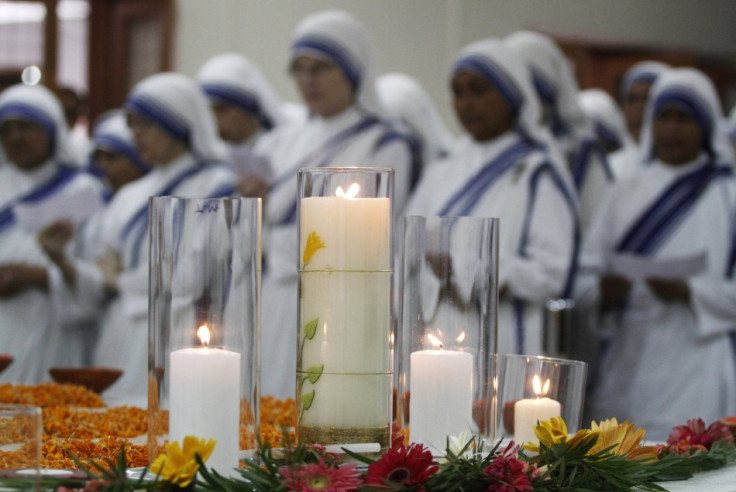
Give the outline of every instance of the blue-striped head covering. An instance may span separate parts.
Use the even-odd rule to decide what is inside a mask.
[[[284,122],[284,116],[280,99],[268,83],[259,68],[242,55],[235,53],[227,53],[213,57],[204,64],[198,74],[197,78],[204,93],[211,102],[237,106],[257,119],[261,128],[268,130]]]
[[[375,74],[368,32],[364,24],[348,12],[337,9],[331,9],[312,14],[301,21],[296,29],[291,48],[290,62],[301,56],[311,56],[325,60],[339,67],[354,89],[357,103],[366,110],[373,113],[381,113],[381,108],[375,87]]]
[[[173,138],[186,143],[193,154],[202,159],[215,161],[223,160],[226,154],[224,145],[217,135],[215,119],[209,104],[196,82],[189,77],[178,73],[166,72],[150,76],[137,83],[129,94],[124,106],[126,111],[140,115],[154,122]]]
[[[518,31],[506,37],[504,41],[511,51],[522,58],[529,68],[536,94],[550,109],[550,120],[549,124],[553,134],[559,138],[565,138],[570,134],[576,135],[578,140],[592,134],[592,128],[577,100],[579,87],[571,64],[561,49],[551,37],[533,31]],[[560,145],[572,145],[564,141]]]
[[[140,170],[144,173],[150,172],[151,168],[149,164],[142,160],[133,139],[132,133],[127,125],[125,115],[120,111],[116,111],[108,116],[98,124],[93,131],[91,141],[91,146],[93,151],[102,150],[125,156],[131,164]]]
[[[0,123],[11,119],[30,121],[39,124],[47,134],[52,144],[53,158],[59,162],[72,163],[76,160],[69,138],[69,130],[60,101],[48,88],[38,85],[32,86],[19,84],[9,87],[0,94]]]
[[[654,119],[659,112],[666,108],[674,106],[686,112],[696,120],[703,136],[702,149],[723,164],[733,164],[733,150],[730,144],[724,121],[721,105],[716,90],[709,78],[699,70],[692,68],[667,69],[660,75],[651,90],[644,116],[641,147],[647,161],[654,157],[654,151],[652,129]]]
[[[593,122],[596,133],[598,137],[606,141],[610,147],[614,147],[617,149],[624,147],[630,148],[634,146],[633,140],[628,132],[624,116],[620,107],[615,101],[611,95],[600,89],[595,88],[583,90],[579,93],[578,98],[582,109],[589,119]]]
[[[500,92],[511,107],[517,117],[517,124],[526,134],[531,136],[538,133],[539,125],[540,108],[538,100],[533,95],[533,89],[527,67],[498,39],[486,39],[469,44],[460,50],[453,63],[451,70],[451,79],[461,72],[468,71],[476,74],[487,80]]]
[[[646,82],[650,84],[654,83],[660,75],[670,67],[666,64],[658,61],[647,60],[635,64],[627,70],[623,77],[620,88],[620,93],[623,97],[629,92],[633,84],[639,82]]]

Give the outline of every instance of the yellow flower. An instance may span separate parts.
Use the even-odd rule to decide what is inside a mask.
[[[180,487],[186,487],[194,478],[197,472],[199,466],[194,456],[199,455],[203,463],[210,457],[216,443],[215,439],[201,439],[191,436],[185,436],[183,443],[183,450],[177,442],[170,442],[165,445],[166,453],[158,456],[149,469],[169,482]]]
[[[320,249],[325,247],[325,244],[318,234],[316,232],[312,232],[308,235],[303,256],[303,265],[307,265],[316,251]]]
[[[583,429],[578,431],[575,435],[568,439],[568,434],[566,425],[562,417],[555,417],[549,420],[541,421],[534,429],[535,435],[541,444],[544,444],[546,448],[551,448],[556,445],[561,444],[567,444],[573,448],[577,446],[584,440],[598,434],[598,431]],[[523,448],[531,452],[539,453],[539,447],[538,443],[528,442],[523,445]]]
[[[591,454],[599,452],[607,448],[612,447],[609,452],[613,454],[625,456],[629,460],[634,460],[641,459],[649,461],[653,461],[657,459],[657,450],[655,446],[639,446],[645,434],[645,430],[641,428],[636,428],[635,424],[626,421],[619,425],[616,418],[611,418],[598,423],[592,421],[591,428],[600,432],[600,437],[596,444],[590,451]]]

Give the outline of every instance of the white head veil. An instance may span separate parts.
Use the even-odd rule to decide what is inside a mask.
[[[123,111],[118,110],[105,115],[103,119],[98,123],[94,127],[91,138],[91,145],[92,151],[102,150],[125,156],[130,162],[133,165],[145,173],[151,170],[151,166],[141,159],[140,155],[134,141],[132,133],[127,124],[125,116]]]
[[[655,82],[659,75],[666,71],[670,67],[666,64],[658,61],[647,60],[632,65],[626,72],[623,77],[620,88],[620,95],[623,97],[629,92],[631,87],[634,83],[644,81],[652,84]]]
[[[489,80],[504,96],[515,111],[517,116],[516,129],[532,140],[543,145],[546,149],[548,157],[571,192],[575,189],[568,166],[560,151],[556,141],[548,130],[540,125],[540,104],[533,87],[529,70],[526,64],[508,48],[505,43],[497,39],[490,38],[474,42],[462,48],[456,57],[451,72],[451,77],[462,71],[471,71]]]
[[[554,134],[559,137],[571,133],[575,134],[590,133],[591,129],[588,121],[577,100],[578,86],[570,63],[553,39],[544,35],[529,31],[518,31],[508,36],[504,41],[513,52],[519,56],[529,65],[535,90],[542,101],[549,105],[552,111],[551,118],[551,127]]]
[[[462,48],[456,57],[452,68],[451,77],[462,71],[470,71],[490,81],[504,96],[515,112],[517,117],[517,127],[526,135],[536,140],[542,140],[542,129],[539,124],[540,116],[540,105],[534,94],[527,68],[522,61],[509,50],[500,40],[490,38],[471,43]]]
[[[200,70],[197,77],[201,87],[210,101],[223,103],[237,106],[255,117],[262,129],[269,130],[285,121],[280,99],[267,81],[258,67],[242,55],[235,53],[227,53],[213,57],[204,64]]]
[[[451,152],[456,144],[455,138],[447,128],[436,106],[424,89],[416,80],[407,74],[395,72],[381,75],[376,79],[376,86],[379,97],[388,115],[405,122],[422,140],[424,158],[423,162],[427,163],[428,161]]]
[[[194,80],[182,74],[169,72],[149,76],[134,86],[124,106],[127,111],[140,114],[153,121],[174,138],[188,143],[191,152],[199,158],[207,160],[225,160],[225,146],[218,137],[213,113],[204,95]]]
[[[635,144],[627,129],[625,119],[622,110],[616,103],[612,96],[603,90],[595,88],[581,91],[578,96],[581,107],[584,112],[593,123],[595,130],[599,137],[609,142],[618,148],[629,147],[634,147]]]
[[[719,164],[734,165],[734,154],[724,122],[723,114],[719,98],[713,85],[709,78],[699,70],[692,68],[676,68],[665,71],[657,79],[650,92],[644,116],[642,131],[641,149],[644,160],[650,160],[653,156],[653,141],[652,126],[655,115],[663,108],[669,105],[676,105],[682,108],[690,114],[697,120],[704,138],[703,146],[705,151],[712,155]]]
[[[31,86],[19,84],[9,87],[0,94],[0,123],[12,119],[32,121],[41,125],[44,129],[52,142],[53,153],[52,158],[58,162],[77,165],[75,161],[75,153],[71,144],[68,125],[66,121],[60,101],[48,88],[39,85]]]
[[[382,113],[375,87],[375,68],[372,56],[368,32],[364,24],[348,12],[336,9],[317,12],[307,17],[300,22],[295,31],[291,49],[291,62],[299,56],[313,56],[330,62],[338,66],[354,88],[357,105],[370,113],[377,114]]]

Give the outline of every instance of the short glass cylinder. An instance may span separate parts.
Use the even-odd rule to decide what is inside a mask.
[[[148,435],[149,461],[153,461],[162,451],[166,441],[182,442],[185,436],[216,440],[216,445],[207,465],[225,475],[232,474],[240,459],[251,456],[256,447],[259,425],[258,359],[261,258],[261,201],[253,198],[225,198],[211,199],[168,197],[151,197],[150,202],[150,257]]]
[[[11,469],[17,469],[19,477],[27,477],[36,480],[40,480],[40,476],[42,453],[42,411],[40,407],[30,405],[14,404],[0,404],[0,468]],[[40,483],[36,484],[26,483],[29,489],[41,490]]]
[[[396,415],[406,441],[421,443],[429,447],[435,456],[444,456],[449,437],[464,437],[463,446],[472,436],[490,449],[495,438],[496,412],[495,380],[496,376],[498,274],[498,219],[477,217],[430,217],[408,216],[401,220],[399,274],[400,318]]]
[[[384,452],[390,445],[392,359],[391,345],[392,325],[391,294],[393,269],[391,243],[393,170],[370,168],[311,168],[298,171],[299,283],[297,377],[297,438],[300,443],[317,443],[338,448],[345,447],[368,454]]]
[[[575,433],[581,427],[587,367],[586,362],[549,357],[512,354],[505,354],[500,357],[499,384],[499,426],[503,429],[504,437],[515,440],[518,444],[529,441],[538,442],[534,432],[534,427],[540,421],[548,420],[555,417],[562,417],[566,425],[568,433]]]

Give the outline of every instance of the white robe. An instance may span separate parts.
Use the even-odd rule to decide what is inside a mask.
[[[294,398],[296,393],[297,291],[298,282],[297,267],[297,222],[282,224],[282,220],[297,198],[296,167],[308,156],[312,157],[303,167],[312,167],[323,161],[325,144],[332,137],[358,123],[364,117],[358,110],[351,108],[333,118],[326,119],[315,116],[305,122],[280,128],[264,136],[255,150],[268,158],[278,179],[286,177],[284,181],[272,188],[264,202],[264,259],[265,265],[262,287],[261,374],[262,394],[285,398]],[[393,205],[395,214],[403,207],[408,191],[411,168],[411,152],[404,140],[395,140],[375,150],[375,146],[389,128],[381,122],[351,138],[349,144],[329,158],[326,166],[351,166],[393,168],[395,172]]]
[[[736,280],[725,278],[727,259],[732,242],[736,201],[736,179],[726,178],[713,182],[652,257],[659,260],[680,258],[702,253],[708,254],[706,271],[687,279],[691,293],[691,303],[667,303],[660,300],[650,291],[644,281],[634,281],[626,310],[608,314],[598,320],[598,326],[607,331],[608,345],[601,361],[600,378],[592,382],[593,398],[588,401],[592,418],[599,420],[612,417],[633,422],[647,430],[647,440],[665,440],[674,426],[684,424],[688,419],[700,417],[707,423],[736,413],[736,354],[728,336],[736,330]],[[617,185],[593,225],[583,248],[579,278],[576,285],[577,299],[582,307],[597,309],[599,276],[607,271],[617,243],[643,211],[677,177],[692,170],[697,164],[674,167],[656,162]]]
[[[147,204],[150,196],[158,195],[180,174],[195,165],[193,157],[187,153],[164,167],[155,168],[145,176],[119,190],[109,207],[104,238],[120,252],[123,270],[118,278],[119,293],[108,306],[102,320],[100,338],[94,356],[94,364],[124,369],[123,376],[105,392],[107,397],[132,399],[144,397],[147,393],[148,353],[148,323],[149,257],[147,222],[141,222],[140,227],[146,227],[145,231],[137,230],[127,235],[121,244],[111,244],[121,238],[121,233],[133,216]],[[181,182],[166,194],[185,197],[207,197],[234,184],[234,174],[224,165],[211,165]],[[145,234],[143,242],[138,244],[139,233]]]
[[[562,293],[570,271],[574,251],[576,219],[574,208],[547,173],[539,180],[533,210],[527,210],[532,197],[530,179],[544,162],[544,153],[533,151],[503,174],[486,190],[469,215],[499,218],[499,289],[507,285],[512,298],[523,302],[523,313],[521,318],[514,313],[513,299],[502,299],[499,304],[498,323],[498,353],[517,353],[542,354],[542,311],[547,300],[559,297]],[[452,196],[458,191],[487,163],[518,142],[520,137],[510,131],[488,143],[482,144],[467,140],[452,158],[429,168],[406,209],[404,215],[437,215]],[[523,255],[519,252],[526,221],[529,221],[529,237]]]
[[[22,230],[17,223],[0,232],[0,263],[24,263],[46,267],[49,278],[49,292],[33,288],[11,297],[0,299],[0,352],[12,354],[14,361],[0,376],[0,381],[31,384],[49,380],[48,368],[77,366],[82,363],[84,328],[77,325],[62,325],[59,318],[59,303],[53,301],[53,285],[61,283],[61,273],[47,258],[34,235]],[[54,163],[48,162],[39,169],[30,173],[21,171],[9,164],[0,165],[0,207],[4,207],[54,176],[57,168]],[[44,200],[52,200],[61,193],[68,194],[90,189],[102,194],[102,185],[97,179],[81,172]]]

